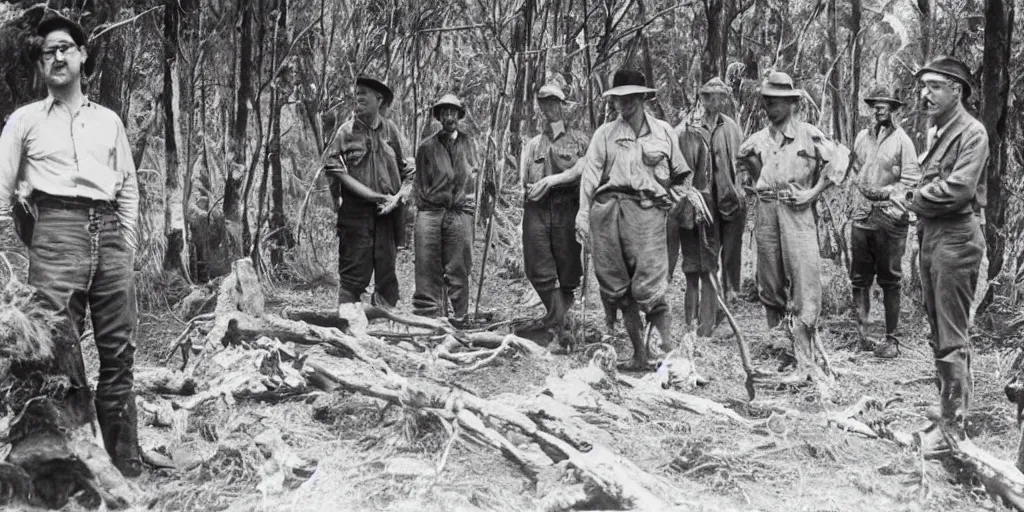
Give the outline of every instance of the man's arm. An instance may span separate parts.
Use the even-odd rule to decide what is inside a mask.
[[[9,214],[11,206],[11,200],[20,170],[23,154],[24,131],[21,113],[16,111],[7,121],[0,136],[0,214]]]
[[[125,242],[134,253],[138,248],[138,232],[137,228],[139,212],[139,190],[136,170],[131,149],[123,123],[120,119],[115,117],[117,126],[117,135],[115,145],[115,167],[122,175],[122,185],[117,194],[116,200],[118,205],[117,216],[124,235]]]
[[[977,192],[977,184],[983,175],[989,155],[988,136],[984,129],[978,128],[965,131],[959,144],[958,153],[954,168],[946,178],[937,178],[933,181],[922,186],[914,193],[910,209],[921,216],[934,217],[959,211],[973,200]]]
[[[589,237],[589,218],[592,201],[596,191],[600,184],[600,180],[606,163],[607,153],[605,142],[604,131],[599,128],[591,140],[586,154],[577,164],[580,169],[580,205],[576,219],[577,230],[586,229],[586,233]]]
[[[520,157],[520,167],[519,167],[521,183],[525,189],[527,185],[527,179],[529,172],[529,166],[531,166],[534,159],[533,154],[538,137],[530,138],[522,149]]]
[[[416,165],[411,165],[404,152],[403,139],[396,125],[391,121],[387,119],[388,126],[391,133],[389,137],[391,146],[395,154],[399,172],[402,182],[401,187],[397,195],[401,196],[403,200],[407,201],[411,192],[416,169]]]
[[[901,154],[900,181],[894,187],[893,195],[897,195],[901,197],[905,196],[906,192],[911,191],[919,185],[922,175],[915,148],[911,139],[905,132],[900,139],[901,147]]]
[[[737,174],[745,174],[751,178],[752,183],[756,183],[759,178],[763,164],[759,151],[759,146],[761,142],[762,132],[757,132],[749,137],[741,145],[735,157],[736,160],[735,165]]]
[[[325,174],[338,181],[342,188],[369,202],[380,203],[385,202],[388,198],[383,194],[377,193],[350,175],[343,156],[343,142],[347,135],[344,125],[332,142],[331,146],[327,153],[324,165]]]

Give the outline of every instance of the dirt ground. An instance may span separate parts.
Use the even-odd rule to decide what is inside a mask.
[[[869,439],[828,426],[820,413],[840,410],[867,395],[892,403],[886,408],[895,428],[912,433],[928,424],[923,412],[934,402],[933,365],[926,342],[927,325],[917,300],[905,298],[902,329],[906,346],[899,359],[882,362],[849,347],[854,335],[853,324],[841,305],[846,296],[846,279],[838,268],[826,263],[826,317],[820,334],[839,378],[828,397],[815,392],[759,389],[757,400],[748,405],[735,341],[726,322],[696,347],[699,370],[713,381],[692,393],[723,403],[751,419],[769,417],[767,403],[801,411],[799,416],[776,415],[764,428],[749,430],[718,418],[673,410],[654,411],[651,417],[602,426],[614,436],[613,447],[644,469],[670,481],[696,504],[680,510],[809,511],[947,511],[996,510],[1000,508],[972,483],[958,481],[942,460],[922,460],[918,453],[879,439]],[[455,442],[440,474],[435,473],[449,436],[437,425],[359,395],[340,393],[329,396],[322,394],[284,403],[221,405],[205,413],[209,426],[190,425],[189,432],[218,431],[204,447],[218,451],[213,460],[185,472],[153,472],[139,481],[154,496],[150,510],[372,511],[537,510],[536,490],[517,468],[489,448]],[[1014,458],[1018,435],[1012,408],[1001,394],[1013,353],[981,349],[975,359],[976,392],[969,431],[978,445],[1005,459]],[[579,351],[547,363],[513,357],[452,382],[483,396],[536,393],[547,376],[586,364],[586,357]],[[262,480],[258,454],[238,448],[269,427],[281,430],[283,439],[303,458],[319,462],[314,476],[284,492],[265,496],[257,489]],[[745,299],[734,307],[738,322],[752,345],[755,365],[775,369],[786,342],[766,330],[759,304]],[[529,296],[529,283],[497,268],[488,272],[481,308],[503,317],[528,315],[522,304]],[[166,364],[167,346],[182,327],[170,314],[144,315],[139,339],[141,366],[161,366]],[[272,287],[267,308],[333,306],[336,291],[325,286],[311,291]],[[412,292],[412,253],[406,249],[398,257],[405,309]],[[603,323],[595,283],[591,276],[585,324],[596,329]],[[880,292],[876,292],[872,313],[874,334],[882,334]],[[142,432],[143,445],[160,445],[162,433],[148,426]],[[671,307],[682,311],[681,278],[672,284]],[[744,276],[752,278],[752,248],[747,246]],[[616,343],[620,359],[629,355],[630,350],[621,335]],[[673,332],[681,338],[684,326],[677,320]]]

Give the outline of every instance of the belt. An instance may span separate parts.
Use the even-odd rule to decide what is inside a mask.
[[[34,203],[39,207],[66,210],[85,210],[94,209],[104,212],[112,212],[117,210],[118,206],[115,201],[101,200],[80,196],[59,196],[37,191],[34,191],[31,197]]]
[[[756,190],[758,198],[763,201],[770,202],[774,202],[791,197],[791,191],[788,189],[762,189],[760,188]]]
[[[629,200],[637,202],[642,208],[649,208],[654,205],[654,201],[650,199],[644,198],[636,191],[628,190],[606,190],[597,194],[594,199],[594,203],[604,203],[613,200],[617,201],[622,200]]]

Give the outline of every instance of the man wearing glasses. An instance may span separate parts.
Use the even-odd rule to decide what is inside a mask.
[[[0,211],[7,216],[15,207],[22,241],[29,247],[29,282],[47,297],[61,314],[68,314],[79,333],[84,329],[86,306],[90,311],[101,365],[95,404],[104,444],[116,467],[127,476],[139,476],[142,466],[137,437],[137,416],[133,387],[134,345],[133,334],[137,321],[137,308],[132,269],[137,242],[136,230],[139,202],[136,171],[123,123],[114,112],[90,101],[82,91],[82,76],[91,73],[91,59],[86,50],[86,34],[77,23],[56,15],[38,25],[31,52],[49,96],[13,112],[0,137]]]
[[[920,271],[925,306],[931,329],[931,341],[939,380],[940,402],[940,420],[944,428],[961,434],[973,387],[969,341],[970,310],[978,279],[985,243],[981,228],[986,197],[985,169],[989,155],[987,131],[981,123],[967,112],[962,102],[971,95],[972,73],[964,63],[954,58],[942,56],[933,60],[915,74],[920,83],[920,107],[930,120],[927,149],[921,160],[922,179],[919,188],[906,194],[909,209],[919,215]]]

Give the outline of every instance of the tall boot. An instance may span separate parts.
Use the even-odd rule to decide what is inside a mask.
[[[688,330],[693,329],[697,322],[699,313],[700,299],[699,295],[700,281],[700,273],[685,273],[686,285],[684,295],[684,323]]]
[[[816,365],[814,353],[814,330],[800,321],[794,321],[792,332],[792,338],[794,354],[797,361],[797,371],[812,374],[815,372]]]
[[[859,341],[859,346],[860,350],[865,351],[873,350],[874,346],[868,335],[868,323],[870,308],[870,290],[866,288],[860,288],[854,287],[852,290],[853,305],[855,309]]]
[[[769,329],[773,329],[778,326],[781,322],[783,318],[783,312],[780,310],[770,306],[765,306],[766,319],[767,323]]]
[[[105,447],[115,467],[126,477],[138,477],[142,471],[142,464],[141,451],[138,440],[138,426],[137,409],[134,392],[122,399],[97,398],[95,402],[97,417]]]
[[[940,416],[945,428],[950,429],[959,435],[962,440],[965,419],[973,392],[973,377],[971,373],[971,357],[968,347],[955,349],[944,356],[936,359],[936,367],[939,380],[939,394]]]
[[[900,353],[900,342],[896,334],[898,327],[901,303],[901,292],[900,287],[896,287],[883,289],[883,301],[885,313],[885,324],[886,336],[885,341],[875,347],[875,356],[879,358],[890,359],[898,357]]]
[[[564,301],[564,296],[559,288],[545,292],[549,299],[550,305],[546,314],[543,320],[545,328],[552,328],[560,326],[564,321],[566,309]]]

